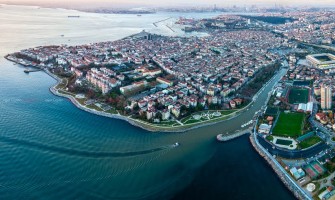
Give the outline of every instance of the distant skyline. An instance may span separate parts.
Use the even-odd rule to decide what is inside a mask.
[[[187,7],[204,6],[208,6],[216,4],[218,6],[249,6],[253,5],[262,6],[272,6],[276,5],[291,6],[334,6],[334,0],[310,0],[306,1],[298,0],[197,0],[195,3],[194,0],[159,0],[161,1],[153,0],[56,0],[58,1],[50,0],[0,0],[0,3],[9,4],[31,5],[46,6],[50,7],[79,8],[88,8],[92,7],[96,8],[101,7],[109,8],[132,7]]]

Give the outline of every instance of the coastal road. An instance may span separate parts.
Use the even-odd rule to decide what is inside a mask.
[[[299,196],[299,199],[312,199],[311,195],[298,185],[295,181],[278,162],[264,147],[260,142],[259,139],[261,139],[261,137],[259,137],[255,130],[254,130],[251,137],[252,137],[251,141],[255,141],[256,149],[258,148],[264,155],[268,161],[271,160],[271,161],[274,165],[272,166],[274,170],[277,174],[282,180],[287,187],[294,193]]]

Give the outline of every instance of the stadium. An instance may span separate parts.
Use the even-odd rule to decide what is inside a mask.
[[[307,61],[314,67],[321,69],[328,69],[335,68],[335,56],[331,54],[327,53],[322,53],[324,54],[315,54],[306,56]]]

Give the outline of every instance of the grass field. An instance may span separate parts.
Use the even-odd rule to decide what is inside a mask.
[[[301,136],[302,132],[303,125],[305,118],[305,114],[303,113],[285,113],[281,112],[278,120],[273,130],[272,134],[276,136],[280,136],[289,137],[295,138]]]
[[[290,104],[301,103],[307,103],[309,99],[309,91],[308,89],[292,88],[290,90],[288,99]]]
[[[268,135],[267,137],[266,135],[266,139],[271,142],[273,140],[273,136],[272,135]]]
[[[321,141],[322,141],[318,136],[314,136],[312,137],[311,137],[299,143],[299,147],[302,149],[304,149],[312,146],[316,144]]]

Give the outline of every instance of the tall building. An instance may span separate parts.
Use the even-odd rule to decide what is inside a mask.
[[[322,86],[321,89],[321,107],[324,111],[325,110],[331,109],[332,103],[332,89],[328,86]]]

